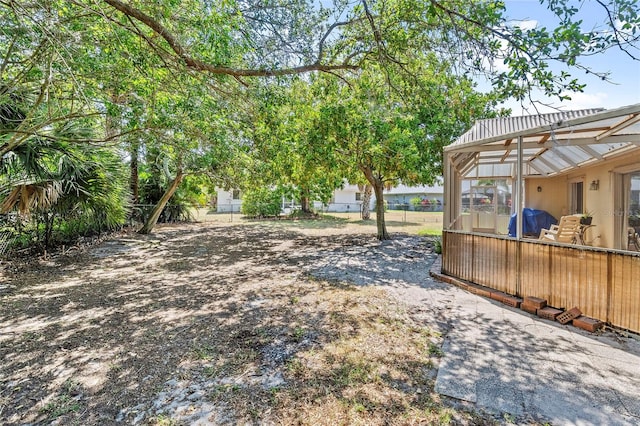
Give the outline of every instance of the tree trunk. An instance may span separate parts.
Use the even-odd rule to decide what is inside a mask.
[[[167,203],[176,191],[180,185],[182,181],[184,176],[182,170],[178,170],[176,176],[170,185],[156,205],[153,209],[149,217],[142,228],[137,232],[140,234],[150,234],[156,224],[161,213],[165,207]]]
[[[362,219],[365,220],[370,220],[370,201],[372,193],[372,185],[368,184],[364,186],[364,191],[362,201]]]
[[[303,213],[310,214],[311,212],[310,202],[309,191],[303,189],[301,194],[301,198],[300,203],[301,201],[301,210]]]
[[[51,248],[53,228],[54,224],[55,215],[54,213],[44,212],[45,224],[45,239],[44,244],[47,249]]]
[[[132,142],[131,145],[130,154],[131,158],[130,163],[130,188],[132,195],[132,200],[133,204],[139,204],[139,187],[138,166],[139,142]]]
[[[385,212],[383,195],[384,185],[381,176],[375,176],[372,170],[367,167],[360,167],[366,178],[373,188],[374,193],[376,197],[376,212],[377,238],[380,240],[389,240],[391,238],[387,231],[384,214]]]

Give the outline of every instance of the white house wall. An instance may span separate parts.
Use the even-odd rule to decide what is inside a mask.
[[[356,193],[360,192],[356,185],[347,185],[342,189],[338,189],[334,191],[334,195],[330,204],[326,207],[325,211],[332,212],[360,212],[361,210],[362,202],[356,200]],[[375,198],[372,194],[370,209],[375,205]]]
[[[331,202],[326,206],[317,201],[313,202],[313,207],[318,210],[323,210],[329,212],[357,212],[361,211],[362,202],[356,199],[356,193],[361,192],[357,185],[346,184],[344,188],[335,190]],[[384,196],[387,201],[396,203],[404,201],[409,204],[410,199],[416,197],[426,198],[429,200],[438,199],[442,204],[444,190],[442,186],[423,186],[409,187],[405,185],[401,185],[384,192]],[[232,191],[217,189],[217,212],[221,213],[226,212],[240,212],[242,203],[242,199],[233,200]],[[370,209],[375,209],[375,195],[373,193],[370,201]]]
[[[217,191],[217,213],[234,212],[240,212],[242,203],[242,199],[233,199],[233,195],[232,190],[228,191],[219,189]]]

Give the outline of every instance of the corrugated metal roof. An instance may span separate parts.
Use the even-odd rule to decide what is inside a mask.
[[[474,126],[454,143],[445,148],[449,160],[456,171],[466,178],[482,178],[515,176],[515,169],[518,159],[518,146],[521,150],[525,175],[555,175],[600,160],[640,149],[640,103],[611,110],[594,109],[560,112],[530,116],[498,118],[478,121]]]
[[[506,117],[478,120],[470,129],[454,142],[451,146],[463,145],[467,143],[522,131],[546,125],[551,125],[559,122],[590,115],[603,111],[605,109],[599,108],[597,109],[588,109],[572,111],[567,111],[525,116]]]

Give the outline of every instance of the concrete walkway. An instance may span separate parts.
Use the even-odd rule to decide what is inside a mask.
[[[410,307],[412,316],[427,326],[443,332],[445,339],[435,387],[440,394],[475,404],[475,408],[492,412],[505,421],[513,420],[518,424],[528,424],[534,421],[556,425],[640,425],[640,340],[608,332],[589,333],[571,326],[548,321],[431,278],[428,268],[439,271],[437,256],[426,249],[421,237],[397,236],[391,241],[348,244],[338,249],[318,250],[307,267],[308,272],[323,279],[351,282],[358,285],[374,285],[385,289]]]
[[[437,374],[436,389],[440,394],[475,404],[477,408],[492,412],[507,420],[512,419],[518,424],[531,420],[559,425],[640,425],[640,340],[609,332],[589,333],[568,325],[541,319],[525,312],[473,294],[449,284],[441,283],[430,278],[421,286],[394,286],[391,292],[427,316],[439,311],[449,331],[446,335],[443,349],[444,355]]]

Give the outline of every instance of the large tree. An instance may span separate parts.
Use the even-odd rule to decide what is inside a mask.
[[[467,72],[487,75],[501,96],[526,97],[532,87],[539,87],[547,94],[560,96],[583,87],[571,74],[571,69],[599,73],[580,64],[581,54],[594,54],[612,47],[623,49],[631,58],[637,59],[638,3],[628,0],[598,1],[603,21],[587,28],[580,20],[579,9],[569,0],[541,0],[558,18],[557,28],[520,29],[506,14],[503,2],[454,0],[444,1],[403,0],[310,2],[303,0],[232,1],[170,0],[149,1],[137,0],[35,0],[27,2],[0,0],[0,105],[6,111],[23,111],[17,125],[5,125],[0,128],[0,157],[11,152],[33,137],[55,139],[73,143],[125,143],[130,154],[132,178],[136,178],[136,158],[145,153],[145,143],[158,144],[170,157],[173,176],[179,184],[184,166],[207,146],[215,150],[216,137],[197,130],[201,125],[216,134],[197,113],[201,111],[191,96],[205,101],[218,117],[238,109],[238,105],[223,107],[234,102],[255,77],[275,77],[319,71],[349,80],[352,71],[363,68],[376,71],[385,79],[375,84],[392,86],[398,73],[419,78],[423,71],[416,65],[430,53],[444,66],[442,71],[462,78]],[[91,138],[60,136],[52,129],[75,123],[94,130]],[[389,121],[370,123],[375,135],[390,128]],[[237,152],[243,152],[244,139],[236,138]],[[401,141],[403,133],[397,128],[394,140]],[[551,67],[554,62],[571,67],[567,69]],[[200,122],[183,126],[186,119]],[[404,87],[394,87],[392,91],[402,93]],[[502,62],[504,66],[497,70],[495,63]]]
[[[343,171],[337,168],[325,151],[319,147],[311,148],[314,131],[312,125],[317,119],[319,110],[315,107],[320,100],[307,79],[296,78],[283,81],[278,84],[262,85],[253,98],[255,104],[251,114],[251,135],[252,145],[250,153],[254,161],[254,173],[251,178],[251,185],[277,185],[299,201],[303,213],[311,213],[311,201],[316,200],[328,203],[335,189],[343,185],[345,177]]]
[[[172,93],[163,89],[148,108],[146,113],[154,129],[153,136],[145,142],[144,159],[147,163],[147,169],[156,170],[166,183],[161,186],[164,190],[139,233],[150,233],[168,202],[188,175],[197,175],[206,177],[214,181],[224,181],[222,174],[229,174],[237,162],[242,160],[242,141],[234,122],[236,114],[229,103],[208,91],[206,86],[182,84]]]
[[[547,94],[560,96],[568,90],[581,90],[582,85],[564,69],[557,71],[549,65],[556,62],[605,76],[580,64],[581,55],[598,53],[610,47],[622,48],[631,58],[638,59],[639,4],[632,0],[599,0],[600,18],[589,17],[591,22],[583,22],[580,12],[580,2],[568,0],[540,0],[557,18],[556,28],[521,28],[514,17],[507,16],[504,2],[480,0],[421,0],[335,1],[319,4],[302,0],[287,0],[211,2],[190,1],[125,2],[118,0],[105,0],[101,3],[76,0],[76,4],[137,34],[153,52],[163,57],[168,64],[215,75],[226,75],[241,79],[246,77],[287,75],[313,71],[336,72],[356,69],[370,61],[402,64],[402,57],[409,53],[431,52],[455,65],[454,72],[488,72],[494,85],[506,95],[524,98],[532,87],[540,87]],[[498,69],[494,66],[499,60],[506,67]]]
[[[322,79],[315,83],[324,86],[324,96],[318,104],[319,112],[318,118],[313,124],[316,130],[316,138],[312,149],[320,149],[330,157],[325,161],[339,164],[347,177],[359,172],[372,187],[376,198],[377,237],[383,240],[389,238],[384,218],[383,189],[398,184],[432,184],[442,172],[442,147],[448,144],[474,120],[491,114],[494,98],[474,92],[472,82],[465,78],[458,78],[442,69],[443,65],[436,61],[427,67],[425,61],[419,74],[410,72],[409,79],[401,73],[384,73],[374,67],[364,70],[348,84],[334,79]]]

